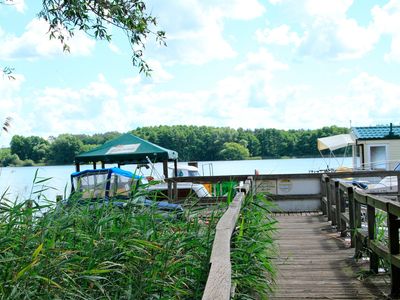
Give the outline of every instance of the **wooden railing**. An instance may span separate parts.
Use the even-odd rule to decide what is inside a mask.
[[[242,204],[246,195],[247,194],[252,192],[253,187],[251,177],[245,181],[245,183],[237,187],[237,193],[229,207],[220,219],[216,227],[216,232],[210,259],[210,270],[202,300],[230,299],[232,291],[231,270],[230,251],[231,237],[234,231],[240,212]]]
[[[366,253],[369,253],[369,263],[370,271],[378,274],[379,257],[388,262],[390,267],[391,285],[391,297],[396,298],[400,296],[400,250],[399,243],[400,213],[400,203],[377,195],[367,194],[364,190],[355,189],[352,185],[341,182],[336,178],[332,178],[327,175],[322,175],[322,189],[323,195],[321,205],[322,211],[344,237],[349,230],[351,241],[351,247],[355,247],[355,257],[360,257],[362,250],[367,249]],[[380,230],[385,230],[383,227],[387,227],[387,242],[377,241],[377,231],[376,216],[377,210],[387,214],[387,225],[381,224]],[[363,219],[366,226],[362,226]],[[399,175],[393,173],[389,175]]]

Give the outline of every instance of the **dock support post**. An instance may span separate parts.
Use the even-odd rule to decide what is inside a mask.
[[[349,225],[350,233],[351,243],[350,247],[353,248],[355,247],[355,211],[354,192],[353,187],[348,187],[347,190],[348,199],[349,211]]]
[[[342,218],[342,214],[345,213],[346,209],[346,204],[344,192],[339,186],[338,189],[338,195],[339,199],[338,203],[339,205],[339,216],[338,229],[340,230],[341,236],[341,237],[345,237],[346,235],[346,223]],[[339,181],[338,184],[339,185]]]
[[[326,187],[327,206],[327,213],[328,221],[332,220],[331,219],[332,209],[331,204],[332,206],[332,197],[330,183],[330,179],[329,177],[325,177]]]
[[[332,203],[336,204],[335,205],[335,212],[333,216],[332,217],[332,225],[337,227],[338,229],[340,226],[340,212],[339,197],[338,184],[339,184],[338,180],[335,180],[331,182],[332,198]]]
[[[391,208],[392,204],[387,202],[387,208],[388,216],[387,220],[388,232],[388,240],[389,246],[388,244],[389,250],[391,255],[396,255],[400,254],[399,239],[399,233],[400,221],[397,216],[391,213]],[[390,270],[391,280],[391,297],[397,300],[400,296],[400,269],[391,262]]]
[[[370,242],[375,240],[375,228],[376,224],[375,217],[375,208],[374,206],[369,204],[370,199],[372,198],[368,198],[367,203],[367,211],[368,231],[368,238]],[[379,258],[377,254],[373,251],[371,251],[370,254],[370,271],[375,274],[379,273],[378,272],[379,262]]]
[[[361,231],[362,226],[361,213],[361,203],[356,200],[358,199],[354,199],[354,215],[355,225],[354,223],[355,230],[354,234],[355,240],[355,256],[356,258],[360,258],[362,254],[362,250],[363,244],[362,246],[362,241],[357,231]]]

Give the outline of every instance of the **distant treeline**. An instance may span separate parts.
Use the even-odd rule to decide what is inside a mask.
[[[135,135],[158,145],[179,152],[179,161],[188,161],[193,160],[200,161],[227,160],[257,158],[309,157],[318,156],[317,143],[317,138],[349,132],[347,128],[333,126],[312,130],[294,130],[260,129],[250,130],[241,128],[237,129],[202,126],[190,126],[179,125],[175,126],[159,126],[138,128],[130,132]],[[81,134],[77,135],[63,134],[56,137],[49,137],[47,140],[36,136],[27,137],[16,135],[11,139],[10,148],[0,150],[0,161],[3,166],[16,165],[55,164],[72,164],[76,154],[92,149],[122,134],[117,132],[106,132],[108,133],[89,135]]]

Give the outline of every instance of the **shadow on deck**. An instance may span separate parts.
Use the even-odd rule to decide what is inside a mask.
[[[353,260],[354,248],[350,248],[350,241],[341,238],[339,233],[334,230],[323,215],[318,213],[305,214],[277,215],[278,225],[277,239],[280,253],[277,263],[277,287],[276,292],[270,299],[388,299],[390,278],[386,275],[373,275],[365,278],[368,263],[364,261],[357,261]]]

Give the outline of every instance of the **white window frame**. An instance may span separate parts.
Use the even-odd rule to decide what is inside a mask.
[[[367,147],[367,156],[368,162],[370,167],[368,168],[372,170],[371,152],[371,148],[374,147],[385,147],[385,151],[386,161],[384,162],[385,170],[388,170],[389,168],[389,145],[387,144],[368,144]]]

